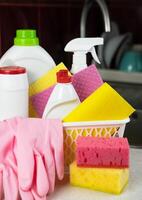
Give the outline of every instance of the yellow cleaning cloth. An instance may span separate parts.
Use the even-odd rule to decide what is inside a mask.
[[[63,65],[65,64],[61,63],[60,64],[50,70],[44,75],[30,85],[29,93],[30,97],[41,92],[46,89],[53,85],[57,82],[56,74],[59,70],[66,69],[68,69]]]
[[[38,113],[37,115],[36,111],[33,106],[31,101],[29,99],[29,117],[34,118],[38,118]]]
[[[132,106],[113,89],[109,84],[105,83],[100,87],[86,99],[69,114],[62,120],[65,122],[69,122],[86,121],[105,120],[120,120],[128,118],[135,110]]]
[[[65,64],[61,63],[60,64],[50,70],[44,75],[30,85],[29,90],[29,95],[30,97],[39,93],[55,84],[57,81],[56,74],[59,70],[66,69],[68,69],[63,65]],[[36,112],[30,100],[29,103],[29,116],[32,117],[38,117]]]
[[[110,168],[89,168],[79,167],[75,164],[77,163],[75,162],[70,165],[70,183],[75,186],[83,187],[99,191],[117,194],[120,194],[128,182],[129,176],[129,169],[127,168],[120,169]]]

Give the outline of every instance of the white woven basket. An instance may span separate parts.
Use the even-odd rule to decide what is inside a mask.
[[[128,118],[129,119],[122,120],[106,121],[84,122],[77,122],[63,123],[64,131],[64,152],[65,162],[65,166],[68,166],[74,161],[75,157],[76,145],[76,141],[78,136],[85,136],[104,137],[123,137],[126,124],[127,123],[131,120]]]

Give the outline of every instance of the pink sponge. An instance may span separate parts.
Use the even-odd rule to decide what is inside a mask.
[[[31,97],[32,104],[36,111],[39,117],[42,117],[42,115],[44,111],[46,104],[47,103],[50,96],[54,88],[54,86],[49,87],[46,91],[45,89],[43,92],[38,93],[38,94]]]
[[[72,81],[74,87],[79,97],[81,102],[85,100],[88,96],[103,84],[103,81],[95,65],[92,65],[87,68],[84,68],[86,69],[80,71],[73,76]]]
[[[118,168],[127,167],[129,166],[129,146],[128,142],[126,138],[97,138],[88,136],[86,137],[78,137],[77,142],[77,150],[76,154],[77,164],[78,166],[101,167],[114,167]]]

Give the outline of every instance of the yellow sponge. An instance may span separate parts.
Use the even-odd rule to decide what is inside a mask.
[[[29,92],[30,97],[36,94],[37,94],[42,91],[50,87],[56,83],[57,81],[56,74],[59,70],[66,69],[68,69],[63,65],[65,64],[61,63],[59,64],[50,70],[45,74],[37,80],[30,85]]]
[[[75,162],[70,165],[70,183],[75,186],[83,187],[99,191],[117,194],[120,194],[125,186],[128,182],[129,176],[129,169],[127,168],[120,169],[110,168],[89,168],[79,167],[75,164],[77,163]]]
[[[132,106],[115,91],[109,84],[105,83],[100,87],[86,99],[62,120],[65,122],[69,122],[86,121],[105,120],[120,120],[128,118],[135,110]]]

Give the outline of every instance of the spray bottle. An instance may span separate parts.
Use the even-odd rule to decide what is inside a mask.
[[[67,52],[73,52],[73,62],[72,66],[71,73],[74,74],[81,70],[82,70],[87,67],[87,61],[86,54],[90,52],[95,61],[100,64],[100,62],[98,58],[96,53],[95,46],[102,45],[103,45],[103,38],[98,37],[96,38],[77,38],[72,40],[66,45],[64,50]]]

